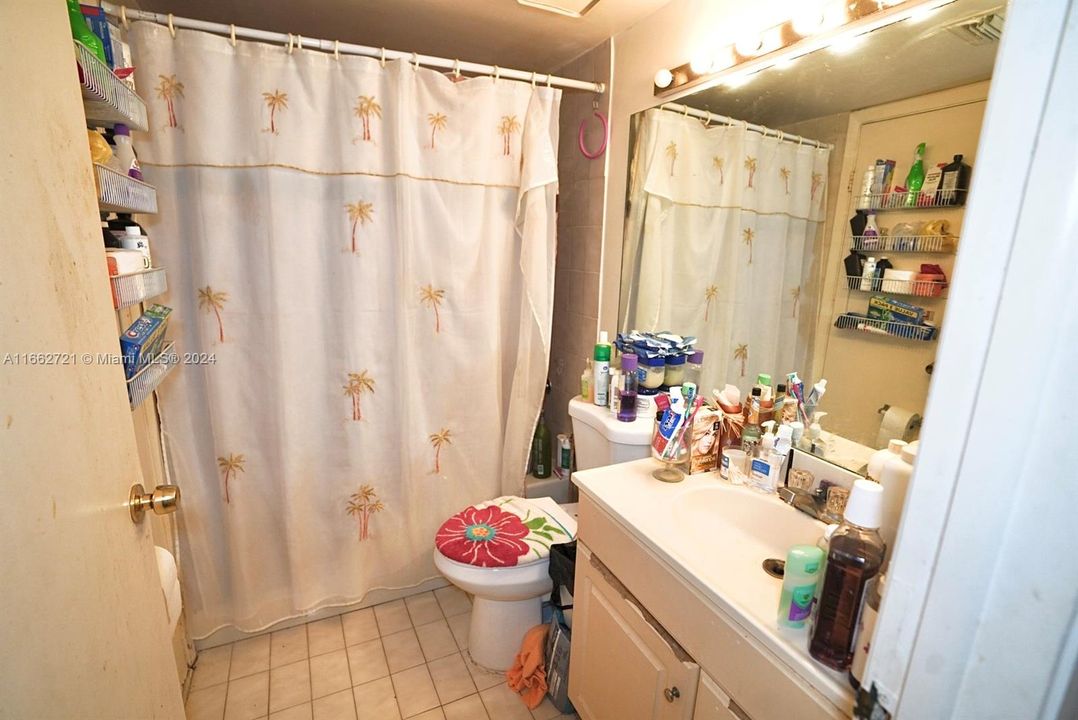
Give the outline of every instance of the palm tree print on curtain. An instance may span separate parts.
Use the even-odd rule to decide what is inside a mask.
[[[740,376],[744,377],[746,373],[746,365],[748,358],[748,344],[740,344],[735,349],[733,353],[734,359],[740,361]]]
[[[780,177],[782,178],[784,184],[785,194],[788,195],[790,194],[789,185],[791,174],[791,170],[787,167],[781,167],[779,170]]]
[[[211,286],[207,286],[198,290],[199,299],[198,300],[199,308],[207,312],[211,311],[215,314],[219,330],[218,339],[222,344],[225,340],[221,312],[228,297],[227,292],[223,292],[214,291]]]
[[[792,318],[796,318],[797,314],[801,291],[801,286],[796,286],[798,287],[793,288],[790,293],[793,300],[793,308],[791,316]]]
[[[750,228],[744,228],[742,232],[743,242],[748,246],[749,250],[748,264],[752,265],[752,257],[753,243],[755,235],[754,229]]]
[[[754,178],[757,167],[757,158],[750,156],[746,156],[744,163],[744,167],[748,172],[747,188],[754,188]]]
[[[369,528],[369,522],[372,515],[383,510],[385,506],[378,498],[373,486],[364,483],[356,493],[352,494],[346,506],[346,513],[356,518],[357,522],[358,539],[361,542],[370,538]]]
[[[440,334],[440,315],[439,308],[445,296],[445,289],[435,289],[430,283],[420,289],[420,299],[423,304],[433,309],[435,316],[435,332]]]
[[[520,130],[521,126],[515,115],[511,116],[507,115],[502,117],[498,127],[498,131],[501,135],[503,140],[503,156],[511,156],[511,141],[512,135]]]
[[[678,155],[677,143],[671,140],[665,148],[665,155],[670,158],[670,177],[674,174],[675,163]]]
[[[168,120],[165,127],[178,128],[178,122],[175,110],[175,100],[184,96],[184,86],[182,82],[178,81],[176,75],[172,74],[167,76],[163,74],[159,76],[159,82],[155,89],[158,97],[164,100],[167,108],[167,114]]]
[[[371,126],[371,118],[375,117],[380,119],[382,109],[380,105],[376,100],[374,96],[362,95],[357,97],[357,103],[353,110],[354,115],[362,121],[362,134],[353,139],[354,145],[358,139],[367,142],[372,141]]]
[[[348,217],[351,222],[351,253],[357,254],[356,236],[357,230],[357,226],[366,224],[368,222],[372,221],[373,209],[373,204],[369,202],[360,200],[354,203],[347,203],[345,207]]]
[[[710,306],[712,302],[718,294],[718,287],[713,284],[707,287],[705,291],[705,322],[708,322]]]
[[[369,376],[369,372],[365,369],[358,373],[350,371],[347,375],[347,380],[346,384],[342,386],[344,394],[351,397],[352,405],[352,421],[362,421],[361,396],[365,393],[374,393],[375,380]]]
[[[277,110],[284,111],[288,106],[288,94],[278,89],[273,92],[262,92],[263,100],[270,112],[270,122],[268,128],[263,128],[263,132],[268,132],[275,135],[279,134],[275,122]]]
[[[439,112],[437,113],[428,113],[428,123],[431,127],[431,142],[430,146],[432,150],[437,148],[435,143],[437,131],[447,128],[448,119],[445,114]]]
[[[724,159],[718,156],[714,156],[712,164],[718,170],[720,178],[720,185],[724,184],[724,173],[725,163]]]
[[[451,431],[447,428],[443,427],[437,433],[433,433],[428,436],[428,440],[434,449],[434,467],[431,474],[440,474],[440,454],[443,447],[452,443]]]
[[[230,454],[227,456],[218,456],[217,461],[219,468],[223,474],[223,478],[225,497],[226,503],[230,504],[229,482],[239,473],[245,472],[245,458],[243,454]]]
[[[823,174],[818,172],[813,172],[811,176],[811,185],[810,200],[815,202],[817,191],[823,186]]]

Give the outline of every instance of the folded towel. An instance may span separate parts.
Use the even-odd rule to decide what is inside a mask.
[[[520,651],[516,656],[513,666],[506,674],[509,687],[520,695],[522,700],[529,709],[536,709],[542,702],[548,688],[544,662],[544,648],[549,625],[542,624],[531,628],[524,637]]]

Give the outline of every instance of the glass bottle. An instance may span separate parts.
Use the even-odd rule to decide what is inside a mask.
[[[638,364],[638,355],[631,353],[621,355],[621,386],[618,401],[617,420],[624,422],[634,422],[637,416]]]
[[[848,670],[853,659],[857,628],[868,584],[880,572],[886,550],[878,531],[882,514],[882,485],[860,478],[855,483],[847,502],[842,523],[831,538],[826,566],[813,619],[809,652],[814,659],[837,671]]]
[[[549,478],[552,471],[552,455],[549,430],[545,422],[545,409],[540,414],[539,420],[533,438],[531,456],[532,454],[532,472],[535,478],[542,479]]]

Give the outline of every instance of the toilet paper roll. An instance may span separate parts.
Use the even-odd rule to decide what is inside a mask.
[[[882,448],[886,446],[891,439],[899,439],[909,442],[915,438],[921,423],[921,416],[909,410],[891,405],[884,413],[876,443],[876,447]]]
[[[170,630],[174,631],[178,623],[182,609],[182,599],[180,583],[176,580],[169,589],[164,591],[167,612],[170,625]]]

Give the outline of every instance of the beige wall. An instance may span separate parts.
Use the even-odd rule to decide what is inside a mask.
[[[585,358],[590,357],[596,337],[603,229],[607,154],[593,160],[586,159],[578,150],[578,132],[581,121],[588,119],[587,147],[593,151],[601,143],[601,126],[593,116],[593,103],[598,101],[601,113],[609,114],[611,55],[611,42],[607,41],[558,71],[559,75],[606,82],[609,90],[600,98],[591,93],[567,91],[563,94],[560,118],[556,280],[549,378],[553,389],[546,401],[546,418],[552,434],[572,432],[567,411],[568,401],[580,392],[580,377],[585,365]]]

